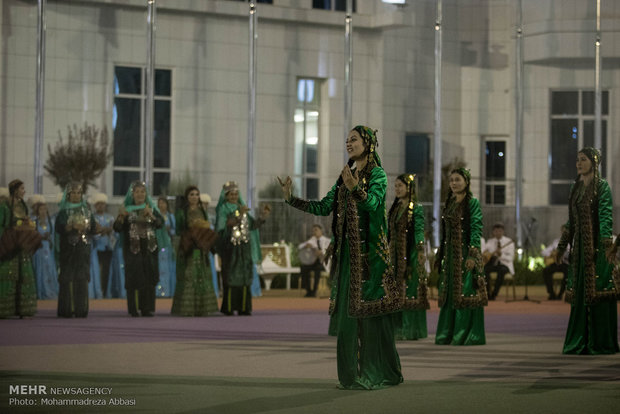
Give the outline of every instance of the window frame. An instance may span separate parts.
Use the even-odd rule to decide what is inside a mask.
[[[114,108],[116,98],[131,99],[140,101],[140,134],[139,138],[140,152],[140,166],[116,166],[112,160],[112,172],[111,185],[113,196],[116,197],[122,196],[125,194],[114,194],[114,176],[116,172],[137,172],[141,178],[146,166],[145,154],[146,132],[146,117],[145,119],[147,93],[146,92],[146,66],[131,64],[114,63],[112,70],[112,86],[113,90],[112,105]],[[154,104],[158,101],[166,101],[170,102],[170,118],[169,120],[170,130],[168,155],[169,157],[168,167],[155,167],[155,146],[153,146],[151,165],[151,175],[150,179],[151,187],[151,196],[157,196],[161,194],[156,194],[153,187],[155,174],[162,173],[167,173],[171,179],[173,167],[174,154],[174,127],[173,123],[174,117],[174,68],[163,66],[157,66],[154,71],[170,71],[170,95],[154,95]],[[116,69],[120,67],[127,68],[140,69],[140,93],[116,93],[115,87]],[[111,126],[113,151],[115,150],[114,145],[114,120]]]
[[[558,120],[577,119],[577,151],[584,147],[585,122],[590,121],[596,121],[596,114],[583,114],[584,93],[592,93],[596,91],[588,88],[551,88],[549,92],[548,156],[548,166],[549,170],[548,185],[548,205],[568,205],[568,193],[564,203],[552,202],[553,185],[569,185],[574,182],[574,178],[568,179],[555,179],[551,177],[551,170],[554,156],[553,153],[553,140],[551,134],[554,120]],[[577,114],[553,114],[553,94],[558,92],[577,92]],[[613,113],[611,105],[612,101],[611,96],[611,90],[607,89],[601,91],[602,97],[607,94],[607,103],[602,102],[602,107],[607,106],[607,114],[601,113],[601,121],[606,123],[605,136],[601,137],[607,152],[609,152],[610,144],[610,114]],[[611,162],[607,160],[604,171],[601,167],[600,173],[604,177],[609,177],[611,173]],[[576,169],[574,174],[576,177]],[[578,155],[574,154],[575,158]]]

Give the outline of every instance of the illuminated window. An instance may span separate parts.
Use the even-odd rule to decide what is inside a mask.
[[[297,85],[297,105],[294,115],[295,132],[294,165],[296,187],[300,189],[301,197],[307,199],[319,199],[319,150],[320,136],[319,132],[320,106],[320,81],[313,79],[299,79]]]

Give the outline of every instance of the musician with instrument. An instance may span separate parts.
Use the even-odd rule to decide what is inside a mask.
[[[564,261],[561,263],[557,263],[555,259],[560,238],[558,237],[548,246],[544,249],[541,253],[544,258],[545,266],[543,270],[543,277],[548,293],[548,300],[561,300],[566,287],[566,281],[568,270],[568,262],[569,250],[568,248],[564,255]],[[553,286],[553,273],[560,272],[564,275],[559,292],[556,296]],[[564,231],[565,226],[562,226],[561,231]]]
[[[331,240],[327,237],[323,235],[323,227],[319,224],[314,224],[312,227],[313,236],[309,239],[298,246],[299,250],[299,256],[301,264],[300,270],[302,281],[302,287],[306,289],[306,293],[305,297],[316,297],[317,292],[322,271],[326,271],[327,269],[323,261],[327,249]],[[314,282],[312,288],[310,281],[310,274],[314,271]]]
[[[502,222],[498,222],[493,225],[492,233],[493,237],[487,240],[483,250],[484,270],[487,282],[487,288],[489,295],[489,299],[494,301],[503,283],[506,273],[514,274],[514,260],[515,254],[514,241],[504,235],[504,226]],[[493,271],[497,273],[497,277],[492,293],[490,286],[490,275]]]

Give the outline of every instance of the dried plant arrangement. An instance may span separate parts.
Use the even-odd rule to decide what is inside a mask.
[[[95,181],[105,169],[112,156],[107,128],[99,130],[93,125],[86,124],[80,129],[75,125],[67,127],[67,137],[65,141],[59,130],[59,140],[53,149],[48,145],[49,158],[43,167],[57,185],[64,189],[68,183],[76,181],[82,184],[85,194],[89,186],[95,186]]]

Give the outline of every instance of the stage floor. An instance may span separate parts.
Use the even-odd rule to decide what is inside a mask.
[[[266,292],[264,297],[254,298],[254,311],[251,317],[225,316],[186,318],[169,316],[171,299],[158,299],[156,316],[152,318],[132,318],[127,315],[125,301],[117,299],[92,300],[88,319],[58,319],[55,315],[55,301],[40,301],[37,317],[27,320],[0,320],[0,412],[107,412],[281,413],[617,413],[620,406],[620,354],[603,356],[565,356],[561,352],[570,306],[561,301],[514,302],[494,301],[485,310],[487,345],[470,347],[438,346],[433,343],[438,311],[435,300],[427,314],[429,337],[419,341],[397,341],[405,382],[399,386],[372,392],[338,390],[336,367],[336,339],[326,335],[328,324],[328,299],[302,298],[299,290]],[[48,394],[16,394],[16,385],[44,385]],[[531,299],[545,299],[544,291],[539,285],[528,292]],[[52,406],[61,403],[84,404],[88,397],[90,405]],[[77,393],[68,395],[50,394],[54,391]],[[519,300],[524,296],[523,287],[518,287]],[[84,392],[104,392],[100,395],[85,395]],[[35,406],[16,406],[33,401]],[[107,406],[93,406],[102,400]]]

